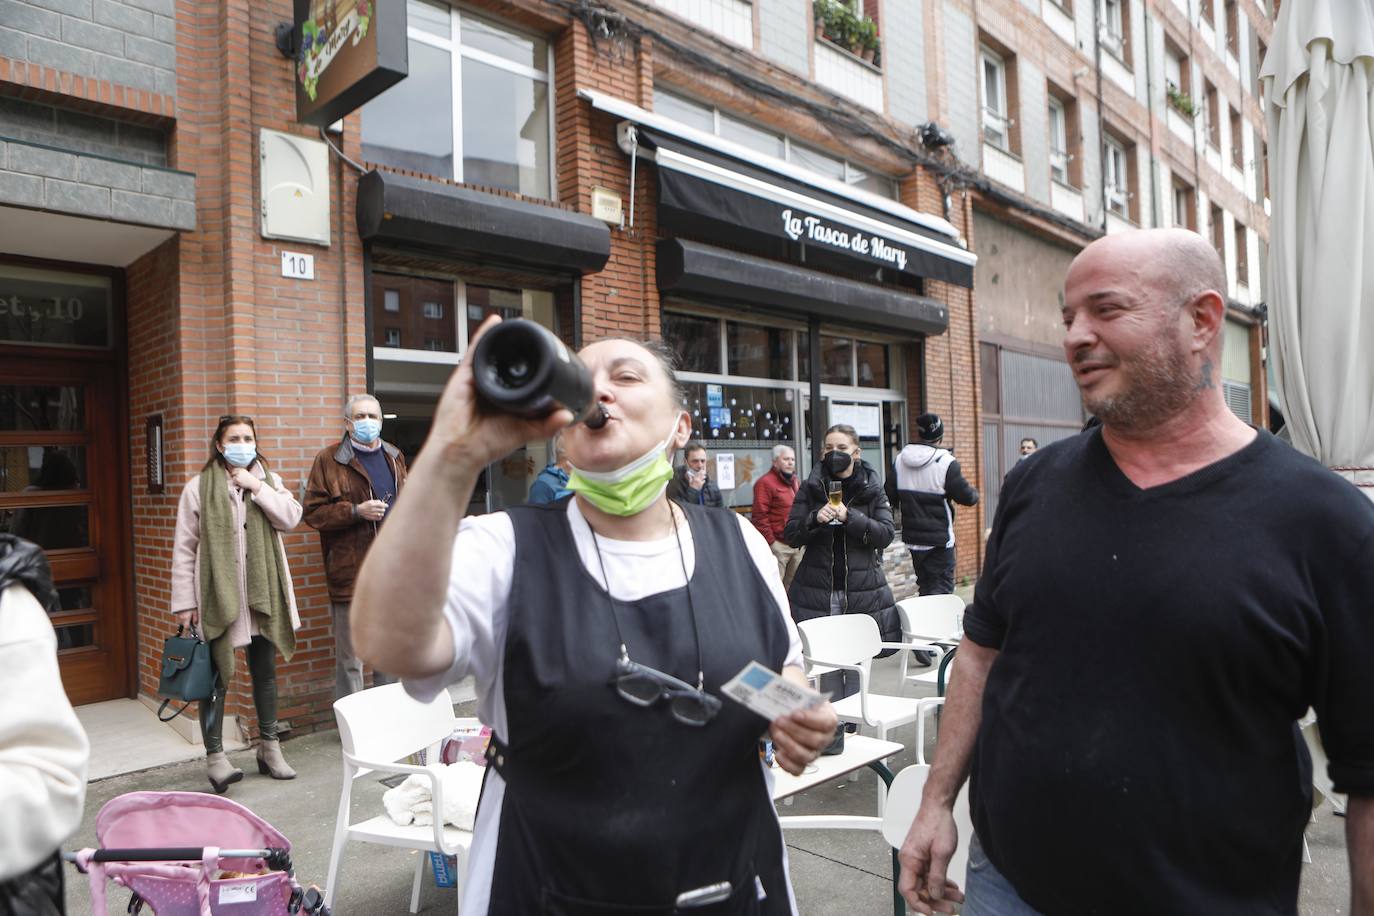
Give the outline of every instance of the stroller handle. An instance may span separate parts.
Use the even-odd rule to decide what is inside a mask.
[[[96,862],[149,862],[172,861],[201,861],[204,856],[204,847],[177,847],[173,848],[120,848],[95,850],[90,860]],[[272,860],[285,858],[286,851],[280,848],[271,847],[254,849],[219,849],[219,859],[247,859],[258,858]],[[77,854],[64,851],[62,855],[64,860],[73,863],[77,862]]]

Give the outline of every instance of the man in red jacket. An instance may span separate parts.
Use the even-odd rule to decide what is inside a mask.
[[[779,571],[785,587],[789,587],[801,560],[804,548],[791,548],[783,539],[783,533],[799,484],[795,474],[795,454],[790,446],[778,445],[773,448],[773,461],[771,469],[759,478],[754,485],[751,518],[754,525],[764,536],[779,564]]]

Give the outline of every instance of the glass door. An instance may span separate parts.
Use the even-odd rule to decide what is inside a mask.
[[[6,357],[0,361],[0,530],[36,543],[45,550],[58,588],[61,607],[51,618],[58,637],[59,657],[64,684],[74,705],[127,696],[129,667],[126,598],[126,557],[122,508],[127,481],[116,444],[121,441],[115,393],[119,390],[110,360]]]

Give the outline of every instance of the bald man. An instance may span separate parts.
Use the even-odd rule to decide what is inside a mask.
[[[1303,830],[1312,804],[1311,762],[1294,721],[1315,707],[1336,790],[1351,794],[1346,821],[1354,915],[1374,915],[1374,634],[1374,504],[1320,465],[1232,415],[1220,391],[1225,275],[1215,252],[1203,238],[1181,229],[1113,234],[1090,245],[1073,261],[1065,281],[1064,350],[1086,407],[1102,424],[1044,448],[1007,474],[947,701],[932,771],[902,853],[902,893],[919,913],[960,911],[966,916],[1206,914],[1220,916],[1297,913]],[[957,839],[951,805],[970,773],[974,836]],[[968,843],[967,898],[945,875],[957,841]]]

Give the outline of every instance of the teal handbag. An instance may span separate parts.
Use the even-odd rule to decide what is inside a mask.
[[[183,627],[179,626],[176,635],[165,640],[161,663],[158,695],[165,698],[158,711],[159,721],[170,721],[183,712],[192,702],[208,700],[214,696],[215,671],[208,644],[201,639],[193,623],[189,637],[182,637]],[[184,701],[183,706],[171,715],[164,718],[162,712],[175,700]]]

